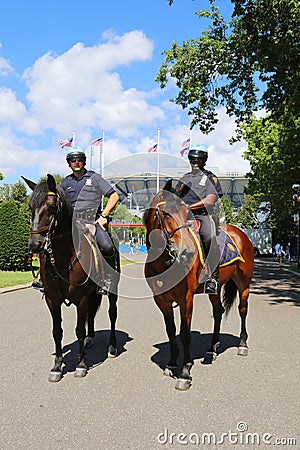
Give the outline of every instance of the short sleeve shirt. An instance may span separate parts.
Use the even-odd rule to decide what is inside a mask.
[[[190,205],[195,203],[206,197],[207,195],[212,194],[216,195],[218,198],[222,196],[223,192],[219,181],[216,175],[209,171],[204,169],[196,172],[197,173],[190,172],[184,175],[177,184],[176,189],[183,185],[190,185],[191,189],[187,193],[182,199],[186,204]]]
[[[97,173],[93,171],[85,171],[84,175],[79,180],[72,174],[68,175],[61,183],[61,186],[67,194],[71,202],[72,207],[78,211],[94,210],[97,211],[100,205],[102,196],[109,196],[115,191],[107,181]]]

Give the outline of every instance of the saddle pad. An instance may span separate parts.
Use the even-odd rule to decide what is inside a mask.
[[[236,260],[239,260],[244,261],[243,257],[240,254],[236,244],[230,235],[223,230],[220,230],[220,232],[217,238],[221,253],[220,266],[221,267],[230,264]]]

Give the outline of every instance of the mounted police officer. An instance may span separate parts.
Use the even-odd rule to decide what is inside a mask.
[[[206,146],[197,144],[190,147],[188,158],[191,165],[191,172],[185,174],[178,183],[176,187],[178,191],[185,185],[190,186],[190,190],[182,197],[183,201],[188,205],[194,218],[201,222],[201,226],[199,232],[203,243],[208,265],[208,278],[203,289],[205,293],[214,294],[218,292],[219,282],[219,270],[220,250],[218,245],[216,236],[218,227],[218,216],[213,221],[213,215],[217,200],[223,195],[222,189],[219,181],[216,175],[204,168],[208,157],[208,151]]]
[[[118,202],[119,196],[113,188],[101,175],[91,170],[85,169],[86,161],[86,156],[84,150],[77,146],[72,146],[67,154],[66,159],[72,171],[70,175],[66,176],[61,183],[61,186],[67,194],[71,202],[76,217],[96,225],[96,231],[95,238],[103,256],[109,265],[114,268],[115,260],[115,255],[113,243],[107,230],[108,220],[109,216]],[[103,280],[102,285],[98,288],[99,293],[106,294],[109,288],[109,280]],[[108,201],[104,209],[101,211],[102,200],[102,196],[107,197]]]

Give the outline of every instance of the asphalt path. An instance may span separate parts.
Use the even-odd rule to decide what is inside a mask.
[[[88,449],[146,450],[191,448],[226,449],[300,448],[299,393],[299,358],[300,278],[280,268],[278,264],[268,260],[256,261],[248,317],[249,353],[247,357],[237,356],[237,351],[240,322],[236,307],[222,325],[222,346],[217,360],[211,365],[202,365],[201,361],[210,341],[213,323],[209,301],[205,295],[196,295],[192,326],[192,354],[195,363],[192,369],[193,384],[189,391],[183,392],[175,390],[175,380],[163,376],[161,368],[168,360],[168,348],[162,315],[153,301],[143,278],[143,258],[136,256],[137,263],[122,267],[117,330],[119,356],[113,360],[106,357],[109,325],[106,296],[96,319],[96,337],[94,345],[88,352],[89,372],[83,380],[73,377],[76,363],[77,347],[74,331],[76,312],[74,307],[63,307],[65,374],[60,383],[48,383],[47,378],[53,363],[53,346],[50,315],[40,293],[30,288],[0,294],[0,343],[1,347],[0,448],[12,450],[23,449]],[[178,308],[175,318],[178,324]]]

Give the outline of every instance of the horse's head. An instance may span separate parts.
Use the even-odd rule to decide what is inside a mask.
[[[43,250],[47,242],[56,233],[63,233],[63,229],[71,222],[65,216],[65,223],[63,223],[62,216],[63,207],[64,203],[68,204],[66,197],[63,190],[57,186],[54,177],[48,173],[46,181],[43,181],[37,184],[23,177],[22,177],[26,183],[33,191],[30,199],[29,206],[32,212],[29,245],[30,249],[34,252],[39,252]],[[72,212],[71,207],[69,205],[68,214],[71,218]]]
[[[178,192],[172,186],[172,180],[169,180],[163,188],[154,198],[150,207],[144,215],[144,221],[147,227],[147,234],[148,246],[154,250],[160,249],[161,252],[165,250],[169,253],[170,259],[173,263],[174,259],[185,265],[191,262],[195,252],[189,231],[189,225],[187,221],[189,211],[188,208],[181,198],[189,187],[186,187],[184,191]]]

